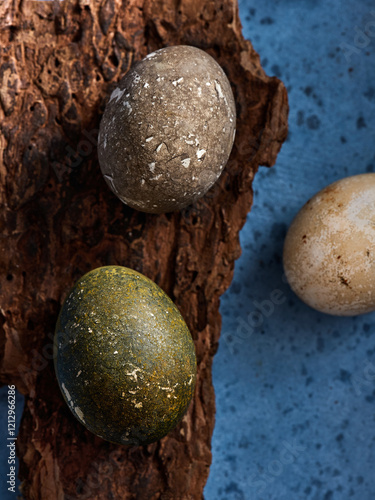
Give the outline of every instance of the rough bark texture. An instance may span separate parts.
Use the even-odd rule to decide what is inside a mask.
[[[243,39],[236,0],[80,0],[60,2],[34,2],[18,0],[3,0],[0,4],[0,146],[1,302],[0,383],[13,383],[27,397],[18,442],[23,495],[28,499],[201,499],[211,460],[210,442],[214,424],[215,403],[211,375],[212,359],[217,348],[220,330],[219,297],[231,283],[235,258],[240,256],[239,233],[252,203],[251,183],[259,164],[272,166],[287,132],[287,98],[285,88],[279,80],[267,77],[251,44]],[[174,300],[187,322],[195,342],[198,360],[198,378],[195,397],[186,416],[176,430],[159,442],[145,447],[125,447],[113,445],[94,436],[76,421],[63,401],[55,379],[51,357],[52,337],[59,308],[69,288],[83,274],[96,266],[118,264],[134,268],[157,282]],[[108,189],[99,170],[96,152],[96,132],[108,93],[134,62],[160,47],[175,44],[190,44],[206,50],[222,65],[233,87],[238,113],[237,135],[230,161],[218,182],[202,200],[181,212],[157,216],[134,211],[122,204]]]

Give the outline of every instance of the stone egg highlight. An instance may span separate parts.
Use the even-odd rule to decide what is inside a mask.
[[[164,213],[183,208],[203,196],[219,177],[227,162],[234,142],[236,121],[235,102],[229,81],[219,64],[207,53],[195,47],[181,45],[164,48],[150,54],[131,69],[121,80],[110,96],[101,121],[98,142],[98,157],[104,178],[111,189],[121,201],[133,208],[147,213]]]
[[[78,280],[63,304],[56,326],[54,349],[55,370],[60,388],[67,404],[75,417],[89,430],[103,439],[116,443],[128,445],[146,445],[160,439],[175,427],[185,413],[193,396],[196,379],[196,358],[194,345],[190,332],[177,308],[170,299],[155,283],[136,271],[120,266],[107,266],[95,269]]]
[[[286,277],[295,293],[308,305],[322,312],[334,315],[350,316],[367,313],[375,310],[375,173],[370,173],[345,178],[334,183],[323,189],[307,202],[297,215],[289,228],[285,241],[283,258]]]

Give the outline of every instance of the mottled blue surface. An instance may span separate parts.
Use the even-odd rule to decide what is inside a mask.
[[[283,239],[293,217],[309,197],[329,183],[348,175],[375,171],[375,5],[373,1],[301,1],[291,0],[260,2],[245,0],[240,3],[240,13],[245,36],[252,41],[268,74],[280,77],[288,87],[290,104],[290,133],[274,168],[261,168],[254,182],[254,206],[241,233],[242,256],[236,264],[233,283],[221,302],[223,325],[219,350],[214,362],[213,373],[217,402],[216,424],[213,439],[213,461],[205,493],[206,500],[347,500],[375,500],[375,314],[349,318],[332,317],[312,310],[295,296],[283,279],[282,258]]]

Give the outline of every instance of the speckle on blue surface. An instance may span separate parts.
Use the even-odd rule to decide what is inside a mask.
[[[320,120],[316,114],[310,115],[312,116],[307,117],[306,121],[307,127],[311,130],[315,130],[319,129],[320,125]]]
[[[363,117],[364,116],[359,116],[356,123],[357,124],[357,128],[359,129],[366,128],[367,126],[365,121]]]
[[[285,281],[281,259],[286,229],[298,211],[311,196],[330,183],[345,176],[374,171],[375,119],[375,9],[373,0],[341,2],[337,0],[299,2],[275,0],[260,2],[241,0],[239,7],[245,36],[251,40],[268,74],[281,77],[288,89],[290,106],[289,124],[290,133],[272,169],[261,168],[254,180],[254,205],[240,236],[243,253],[236,265],[232,286],[221,299],[222,329],[219,350],[214,360],[213,377],[216,394],[216,423],[212,442],[213,460],[204,494],[206,500],[226,499],[269,500],[375,500],[375,313],[359,317],[333,317],[312,310],[294,295]]]

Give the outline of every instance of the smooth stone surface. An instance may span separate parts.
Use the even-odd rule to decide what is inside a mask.
[[[187,326],[178,309],[162,289],[144,275],[126,267],[118,266],[104,266],[92,270],[77,281],[62,306],[56,326],[54,352],[55,370],[59,385],[66,402],[75,417],[89,430],[102,438],[115,443],[130,445],[147,445],[162,438],[177,425],[187,409],[194,392],[196,376],[196,359],[194,343]]]
[[[169,212],[185,207],[204,195],[219,177],[228,160],[234,142],[236,115],[235,104],[230,84],[224,72],[215,60],[205,52],[197,48],[188,46],[173,46],[158,50],[137,63],[125,76],[111,94],[101,121],[98,145],[99,161],[104,178],[111,189],[124,203],[138,210],[151,213]]]
[[[306,303],[319,311],[340,316],[351,316],[375,311],[375,173],[368,173],[359,175],[346,177],[326,187],[315,195],[301,208],[288,230],[284,245],[283,260],[286,277],[294,292]]]

